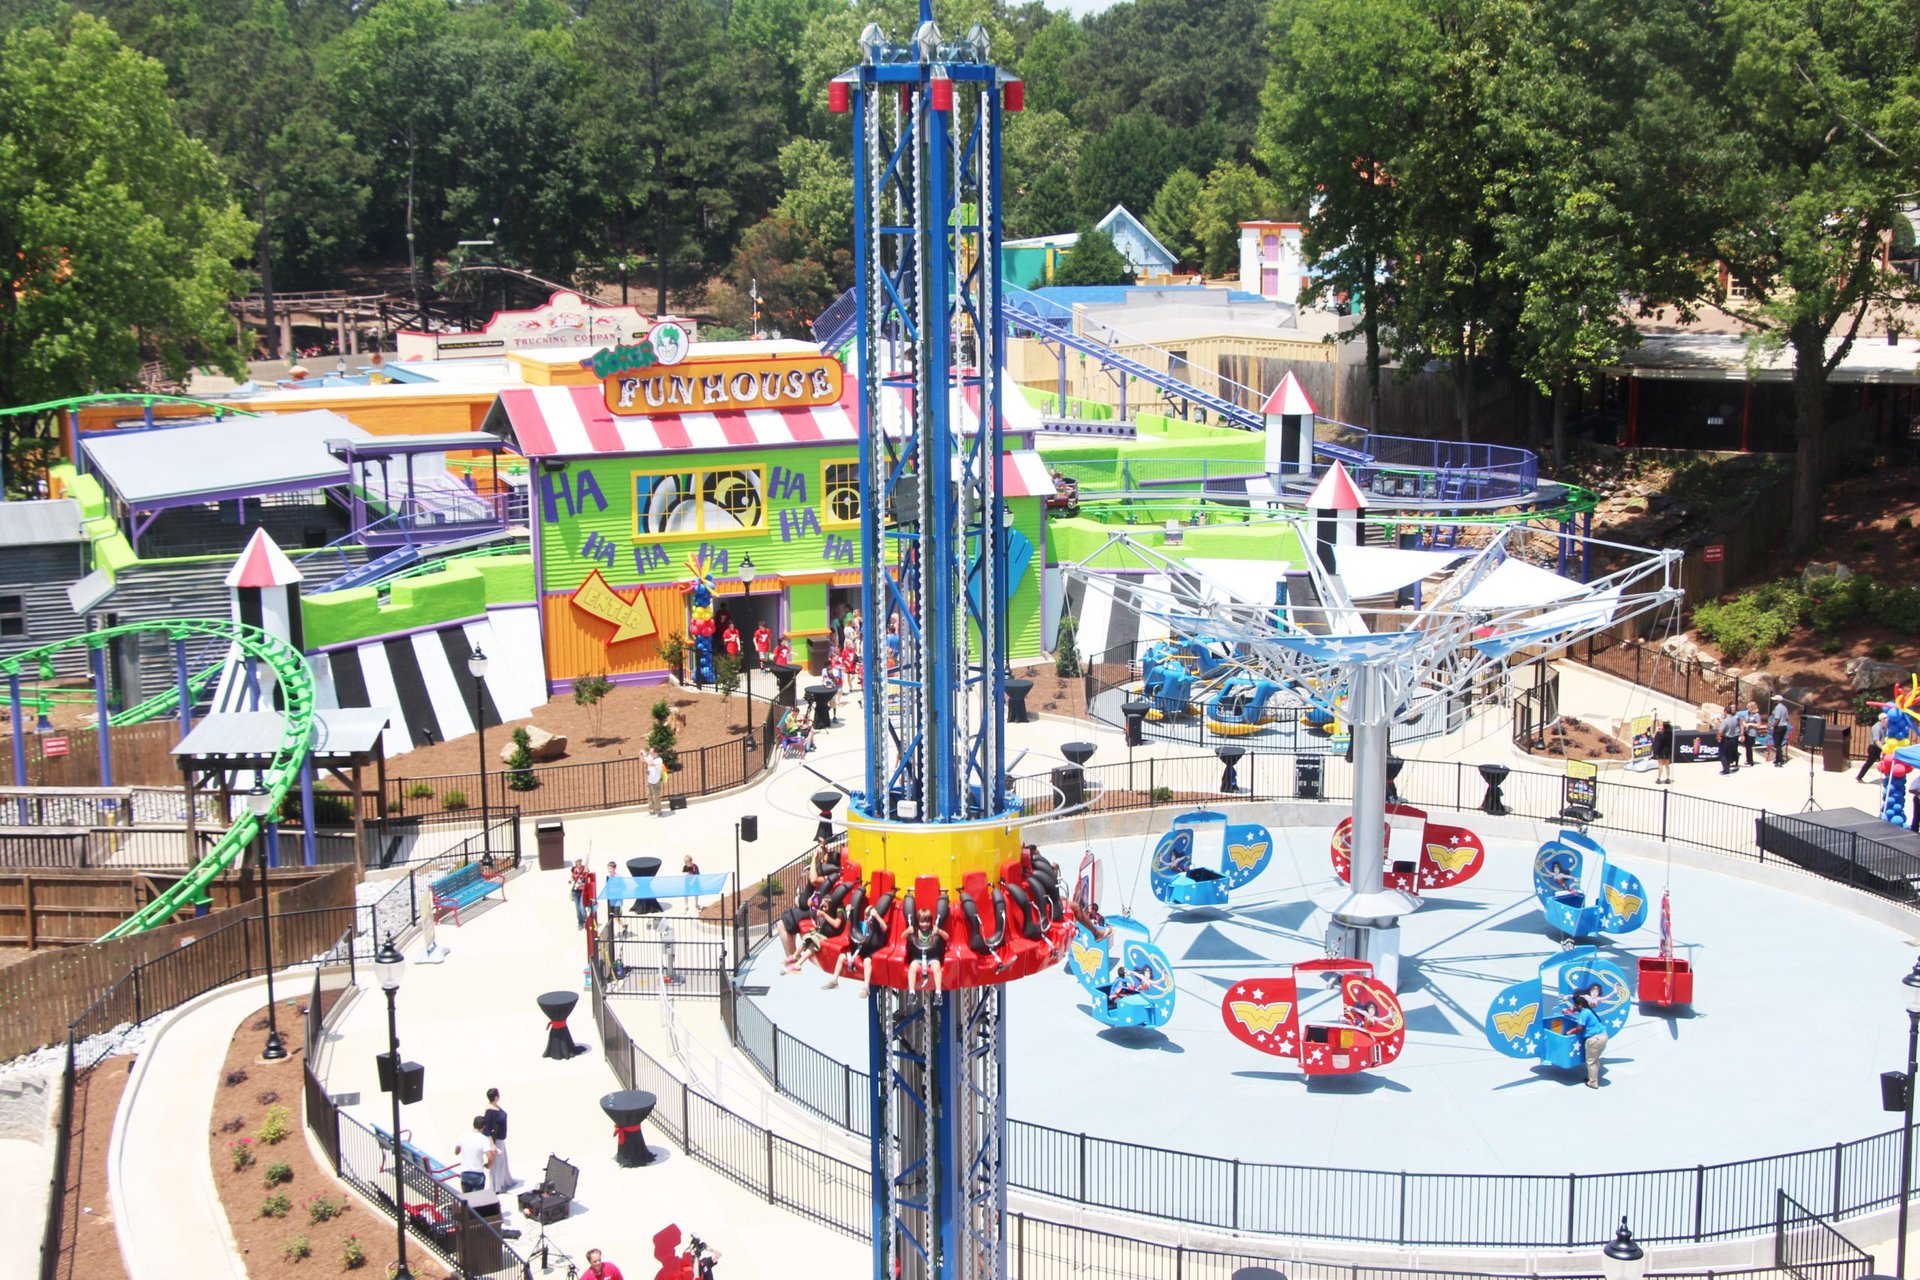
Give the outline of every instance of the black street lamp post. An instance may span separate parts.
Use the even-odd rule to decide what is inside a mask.
[[[474,682],[474,722],[479,742],[479,793],[482,829],[483,855],[490,854],[490,833],[488,819],[487,761],[485,730],[482,712],[483,679],[489,665],[489,659],[476,644],[469,656],[467,665]]]
[[[268,871],[271,858],[271,845],[268,820],[273,808],[272,798],[261,777],[256,776],[256,781],[246,800],[248,809],[256,821],[259,855],[260,880],[269,1028],[261,1059],[272,1061],[285,1059],[287,1052],[277,1026],[277,1009],[274,990],[274,958],[271,930],[271,902]]]
[[[397,1232],[397,1261],[392,1280],[413,1280],[407,1264],[407,1247],[404,1166],[400,1146],[401,1120],[401,1068],[397,1030],[396,999],[404,966],[404,959],[389,936],[373,960],[388,1005],[389,1041],[389,1060],[392,1065],[391,1112],[394,1172],[394,1204]]]
[[[742,647],[742,669],[745,675],[746,715],[747,720],[745,746],[750,751],[757,747],[752,709],[753,703],[751,684],[752,664],[746,660],[751,648],[750,644]],[[750,555],[743,558],[739,575],[744,587],[744,595],[750,597],[753,583],[758,575]]]

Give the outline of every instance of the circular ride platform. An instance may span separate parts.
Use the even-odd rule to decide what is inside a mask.
[[[1164,1030],[1106,1029],[1086,1014],[1087,995],[1062,968],[1010,986],[1009,1117],[1059,1131],[1243,1161],[1422,1173],[1551,1175],[1684,1168],[1833,1146],[1886,1131],[1877,1072],[1900,1064],[1906,1028],[1897,989],[1917,944],[1888,907],[1811,877],[1700,853],[1670,869],[1677,950],[1699,973],[1695,1007],[1659,1015],[1638,1004],[1606,1052],[1605,1088],[1586,1090],[1579,1075],[1497,1054],[1481,1029],[1493,998],[1559,952],[1530,887],[1534,851],[1557,827],[1434,812],[1482,834],[1488,865],[1473,881],[1429,897],[1403,923],[1401,992],[1409,1035],[1398,1062],[1355,1076],[1306,1081],[1293,1061],[1264,1056],[1236,1042],[1221,1022],[1220,998],[1233,983],[1322,955],[1325,918],[1312,901],[1335,887],[1328,856],[1335,811],[1317,825],[1285,826],[1272,805],[1220,805],[1235,820],[1266,821],[1277,843],[1273,864],[1222,908],[1172,909],[1153,899],[1143,865],[1172,811],[1157,814],[1149,835],[1040,843],[1069,879],[1088,847],[1104,861],[1103,908],[1142,922],[1176,968],[1177,1007]],[[753,1001],[787,1034],[863,1071],[867,1063],[865,1005],[849,988],[821,990],[818,970],[783,978],[777,942],[761,949],[744,981],[770,988]],[[1639,875],[1651,900],[1647,926],[1599,947],[1633,976],[1638,955],[1658,953],[1659,896],[1670,872],[1652,844],[1595,833],[1619,864]],[[1337,996],[1302,996],[1306,1015],[1339,1016]]]

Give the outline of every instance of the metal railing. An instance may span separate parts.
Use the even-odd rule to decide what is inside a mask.
[[[1834,1228],[1825,1217],[1808,1209],[1782,1189],[1776,1196],[1775,1266],[1799,1280],[1844,1280],[1869,1274],[1873,1268],[1873,1258]]]
[[[1008,1172],[1012,1187],[1093,1207],[1238,1231],[1412,1246],[1576,1248],[1606,1243],[1622,1211],[1642,1241],[1707,1241],[1776,1231],[1782,1189],[1839,1219],[1898,1200],[1899,1129],[1821,1148],[1723,1164],[1597,1174],[1525,1175],[1423,1173],[1263,1164],[1125,1142],[1009,1119]],[[868,1129],[868,1074],[786,1033],[730,985],[722,991],[722,1018],[732,1041],[780,1093],[832,1124],[864,1138]],[[1755,842],[1764,811],[1602,779],[1597,827],[1667,840],[1670,832],[1687,832],[1686,842],[1726,856],[1780,864]],[[1185,798],[1218,800],[1219,765],[1205,757],[1087,767],[1091,813],[1147,808]],[[1233,803],[1351,800],[1352,768],[1337,757],[1248,756]],[[1407,803],[1459,811],[1479,806],[1488,785],[1475,765],[1415,760],[1404,762],[1394,786]],[[765,943],[805,875],[805,860],[795,860],[763,881],[783,887],[781,897],[750,896],[735,919],[736,955]],[[1508,812],[1521,819],[1555,821],[1566,804],[1563,775],[1511,770],[1500,785]],[[1055,803],[1049,777],[1017,780],[1031,815]],[[1827,868],[1826,878],[1872,887],[1843,862]],[[1315,765],[1310,795],[1300,788],[1302,760]],[[1797,870],[1822,875],[1821,867],[1786,861]],[[1891,887],[1883,896],[1918,905]]]
[[[485,792],[492,805],[507,795],[525,816],[636,806],[647,801],[644,760],[638,757],[567,764],[536,765],[525,771],[488,769]],[[776,743],[763,734],[755,747],[749,748],[745,737],[678,752],[678,767],[665,774],[665,798],[687,800],[739,787],[763,772],[772,760]],[[456,797],[455,812],[477,812],[480,796],[480,774],[476,772],[389,779],[382,808],[389,817],[410,817],[445,812],[448,796]],[[533,785],[511,786],[509,779],[523,773]]]

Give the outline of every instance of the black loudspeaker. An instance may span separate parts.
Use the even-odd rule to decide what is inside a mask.
[[[739,824],[739,832],[742,842],[752,843],[757,841],[758,827],[757,815],[753,814],[742,815]]]
[[[1126,712],[1125,717],[1125,740],[1128,746],[1135,747],[1144,745],[1144,715],[1134,712]]]
[[[403,1105],[418,1103],[424,1098],[424,1068],[422,1064],[402,1061],[399,1072],[400,1100]],[[384,1052],[376,1055],[376,1061],[379,1087],[382,1092],[392,1093],[395,1086],[393,1054]]]
[[[1907,1091],[1909,1083],[1906,1073],[1898,1071],[1888,1071],[1882,1073],[1880,1078],[1884,1112],[1903,1112],[1907,1104]]]
[[[1827,730],[1827,719],[1824,715],[1813,713],[1803,713],[1800,722],[1800,743],[1803,750],[1813,751],[1823,748]]]

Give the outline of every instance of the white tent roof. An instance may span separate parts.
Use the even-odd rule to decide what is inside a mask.
[[[1289,562],[1187,557],[1184,563],[1243,602],[1253,604],[1274,604],[1277,583],[1288,572]]]
[[[1588,588],[1556,573],[1511,558],[1504,561],[1461,599],[1459,606],[1470,609],[1491,611],[1542,606],[1584,595]]]
[[[1349,598],[1355,600],[1388,594],[1446,570],[1461,558],[1463,551],[1434,551],[1343,545],[1336,545],[1335,558],[1339,576]]]

